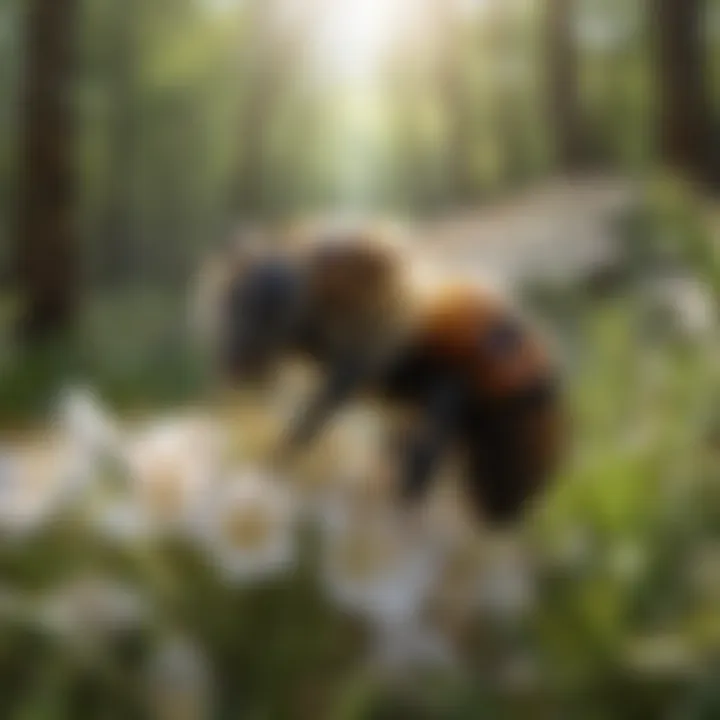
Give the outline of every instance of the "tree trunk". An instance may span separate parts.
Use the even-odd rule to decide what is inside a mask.
[[[110,139],[110,163],[107,181],[107,202],[104,215],[105,256],[103,260],[103,278],[113,285],[129,282],[137,268],[138,258],[137,239],[134,232],[135,198],[135,175],[138,139],[138,108],[140,104],[138,84],[138,55],[140,50],[137,36],[138,8],[136,0],[124,0],[117,4],[113,26],[109,31],[111,36],[110,83],[113,105],[109,131]]]
[[[281,43],[285,38],[278,37],[275,14],[278,6],[276,0],[266,0],[253,6],[253,11],[248,21],[254,30],[245,47],[245,78],[246,86],[238,136],[241,147],[241,156],[232,190],[232,208],[246,220],[253,221],[264,219],[268,211],[268,187],[272,180],[269,165],[268,151],[270,124],[291,65],[284,64],[290,45]]]
[[[79,0],[28,0],[26,19],[24,93],[21,117],[23,132],[21,149],[17,238],[19,285],[21,300],[20,335],[25,342],[33,343],[67,333],[74,324],[78,303],[78,246],[75,224],[75,180],[73,130],[71,98],[74,69],[74,37]]]
[[[476,202],[481,194],[475,186],[472,170],[470,166],[474,138],[471,105],[472,98],[468,96],[468,89],[465,85],[461,66],[449,59],[443,66],[440,78],[448,117],[447,152],[449,189],[451,202],[461,207]]]
[[[578,74],[578,60],[575,42],[573,35],[573,15],[575,0],[547,0],[546,37],[548,97],[548,108],[556,159],[561,169],[570,172],[581,169],[588,159],[585,131],[579,97]]]
[[[463,206],[477,202],[480,194],[475,186],[471,161],[475,133],[473,113],[474,96],[468,85],[464,66],[467,38],[463,37],[464,26],[455,6],[445,0],[434,0],[431,6],[432,16],[436,34],[434,46],[430,46],[429,52],[435,53],[435,80],[440,101],[444,109],[446,126],[445,149],[445,171],[447,175],[447,186],[448,200],[452,205]]]
[[[703,0],[653,0],[652,13],[656,25],[657,57],[661,111],[660,116],[659,137],[661,157],[668,166],[703,183],[720,186],[720,178],[713,167],[712,136],[712,111],[709,93],[706,61],[703,40]]]
[[[277,76],[272,76],[268,73],[256,71],[250,81],[251,86],[245,99],[246,106],[242,114],[240,135],[242,146],[242,157],[234,188],[234,208],[246,219],[256,219],[264,216],[266,210],[267,190],[269,172],[267,153],[267,137],[270,119],[277,97]]]

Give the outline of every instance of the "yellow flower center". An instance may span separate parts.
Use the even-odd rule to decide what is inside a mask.
[[[339,553],[340,565],[348,576],[356,580],[363,581],[369,580],[387,567],[392,553],[392,548],[390,548],[378,538],[362,537],[358,535],[346,538],[340,547]]]
[[[183,489],[177,471],[169,463],[165,463],[153,473],[147,488],[147,501],[152,512],[158,516],[166,519],[176,516],[183,511],[184,503]]]
[[[224,523],[224,531],[225,535],[235,547],[247,550],[258,549],[266,543],[271,533],[271,523],[266,514],[256,511],[233,512],[229,514]]]

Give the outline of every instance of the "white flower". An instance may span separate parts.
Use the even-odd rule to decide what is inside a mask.
[[[96,518],[99,529],[113,536],[128,537],[183,532],[189,530],[207,498],[213,482],[219,475],[223,452],[222,434],[213,423],[197,418],[188,417],[171,419],[150,425],[131,438],[125,450],[124,458],[129,474],[128,492],[124,497],[116,498],[110,505],[100,509]]]
[[[94,459],[119,452],[121,444],[121,433],[115,422],[91,389],[83,388],[68,388],[61,394],[57,406],[57,420],[61,429],[67,436],[71,444]]]
[[[442,561],[439,577],[432,594],[431,605],[435,616],[456,635],[464,627],[468,627],[481,613],[491,622],[512,623],[525,616],[532,607],[535,599],[535,580],[529,557],[518,545],[515,538],[507,537],[500,538],[478,533],[476,528],[459,535],[453,545],[447,546]]]
[[[432,625],[428,624],[428,605],[437,589],[443,558],[443,544],[429,534],[425,516],[398,510],[389,503],[381,505],[376,497],[371,498],[345,495],[344,502],[327,520],[324,537],[323,580],[330,598],[343,610],[361,619],[367,624],[371,639],[370,659],[371,670],[383,673],[395,673],[424,668],[453,667],[456,660],[451,643]]]
[[[325,514],[331,511],[337,496],[362,484],[365,492],[382,492],[382,441],[385,436],[383,432],[385,418],[371,408],[361,407],[343,413],[333,425],[313,447],[303,452],[294,470],[293,484],[304,501],[306,511],[311,518],[322,521]]]
[[[289,488],[284,480],[269,476],[258,470],[246,470],[218,486],[197,525],[197,532],[212,562],[227,579],[236,582],[246,582],[267,577],[292,569],[296,549],[294,520],[296,507]]]
[[[649,311],[659,322],[669,323],[674,330],[690,337],[702,337],[711,332],[717,325],[718,315],[712,292],[702,283],[695,278],[679,276],[676,277],[661,278],[644,286],[644,300]]]
[[[86,577],[71,582],[54,590],[41,601],[38,610],[38,619],[43,627],[79,648],[95,648],[101,643],[125,631],[139,627],[149,618],[149,609],[140,594],[128,586],[100,577]]]
[[[23,537],[46,526],[65,507],[71,491],[87,475],[88,469],[82,458],[64,443],[49,439],[25,444],[0,452],[0,531],[10,536]]]
[[[326,527],[324,546],[324,579],[331,597],[343,608],[366,619],[379,626],[388,627],[406,624],[421,614],[437,576],[439,564],[438,554],[430,542],[418,532],[412,532],[390,508],[385,511],[376,508],[368,512],[347,507],[332,518],[334,522]]]
[[[495,539],[487,538],[485,542],[486,559],[478,577],[477,590],[477,597],[481,609],[497,619],[512,620],[525,615],[531,608],[535,599],[535,587],[533,570],[527,552],[512,538],[503,538]]]
[[[147,672],[147,692],[150,716],[156,720],[200,720],[211,717],[212,709],[211,695],[212,691],[211,673],[207,659],[198,647],[181,636],[164,640],[151,660]]]

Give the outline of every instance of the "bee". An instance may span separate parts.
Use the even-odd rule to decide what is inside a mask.
[[[462,459],[468,493],[479,515],[491,524],[506,525],[521,519],[529,502],[538,496],[558,468],[564,436],[558,372],[546,342],[506,299],[484,286],[447,280],[419,290],[413,279],[414,264],[408,254],[376,227],[314,231],[301,242],[243,250],[225,265],[227,278],[221,296],[220,360],[226,376],[243,383],[264,375],[282,359],[307,358],[321,373],[320,387],[297,413],[283,439],[281,452],[290,454],[312,443],[338,410],[362,394],[407,411],[412,420],[402,440],[394,443],[400,467],[399,495],[410,504],[421,501],[445,457],[452,452]]]

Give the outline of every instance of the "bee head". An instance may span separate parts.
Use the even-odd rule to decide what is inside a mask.
[[[297,336],[301,320],[305,292],[301,269],[289,258],[270,253],[251,258],[230,283],[224,301],[221,357],[225,371],[231,378],[241,380],[263,377],[290,348]]]
[[[195,315],[203,346],[209,349],[213,364],[218,365],[222,375],[233,382],[263,379],[282,356],[290,350],[298,334],[305,306],[305,282],[302,268],[293,254],[266,241],[251,243],[244,238],[242,242],[233,244],[230,249],[219,252],[208,262],[201,273]]]

